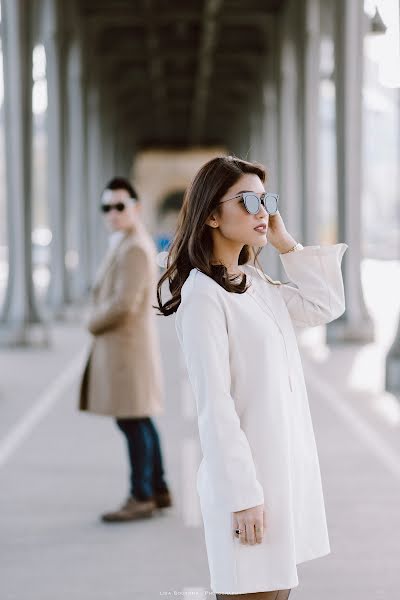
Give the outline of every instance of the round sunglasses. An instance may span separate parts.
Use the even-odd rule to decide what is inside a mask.
[[[126,208],[126,204],[123,202],[119,202],[114,204],[110,203],[102,203],[100,207],[100,208],[103,213],[107,213],[114,209],[120,212],[124,211]],[[137,201],[133,198],[128,199],[133,202]]]
[[[219,203],[221,203],[237,198],[241,198],[247,211],[251,214],[256,214],[259,212],[261,204],[263,205],[266,210],[270,215],[275,215],[278,211],[278,205],[279,195],[275,193],[265,192],[260,194],[253,192],[242,192],[232,197],[224,200]]]

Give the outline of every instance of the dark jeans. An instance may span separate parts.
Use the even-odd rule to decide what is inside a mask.
[[[157,492],[166,491],[168,487],[164,479],[164,474],[159,437],[156,429],[150,417],[141,417],[137,418],[131,418],[115,419],[118,426],[126,436],[130,467],[130,494],[140,500],[145,500],[151,497]]]

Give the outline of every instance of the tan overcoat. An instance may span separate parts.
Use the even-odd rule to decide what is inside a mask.
[[[163,413],[163,377],[159,339],[156,327],[156,310],[151,305],[155,304],[158,275],[155,243],[141,222],[125,233],[117,245],[108,252],[97,273],[91,295],[91,310],[87,327],[94,336],[89,356],[82,377],[79,395],[79,408],[93,413],[118,417],[137,417],[157,415]]]

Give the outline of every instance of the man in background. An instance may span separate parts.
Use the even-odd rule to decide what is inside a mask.
[[[102,520],[108,522],[127,521],[153,515],[156,508],[164,508],[172,505],[171,496],[165,479],[159,437],[151,417],[163,412],[162,401],[163,381],[160,350],[153,307],[158,273],[155,244],[140,218],[141,204],[131,183],[125,178],[115,177],[107,185],[102,195],[101,207],[105,222],[110,232],[108,252],[97,273],[92,291],[92,300],[88,329],[94,337],[91,350],[81,382],[79,409],[97,414],[114,416],[117,425],[126,438],[130,467],[130,495],[120,508],[102,515]]]

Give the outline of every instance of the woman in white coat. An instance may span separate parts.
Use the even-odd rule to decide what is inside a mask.
[[[278,196],[264,190],[265,171],[262,165],[230,157],[216,157],[202,167],[186,192],[175,237],[168,256],[166,271],[157,285],[158,308],[164,316],[176,312],[176,330],[184,356],[197,407],[199,435],[203,456],[197,476],[197,487],[203,519],[211,589],[221,599],[235,595],[253,600],[287,600],[292,588],[298,585],[296,564],[329,554],[330,550],[319,464],[308,400],[294,326],[310,326],[328,323],[341,315],[345,308],[341,261],[347,244],[303,246],[290,235],[277,208]],[[268,242],[276,248],[291,283],[275,281],[262,272],[256,256]],[[162,303],[161,286],[167,278],[172,298]]]

